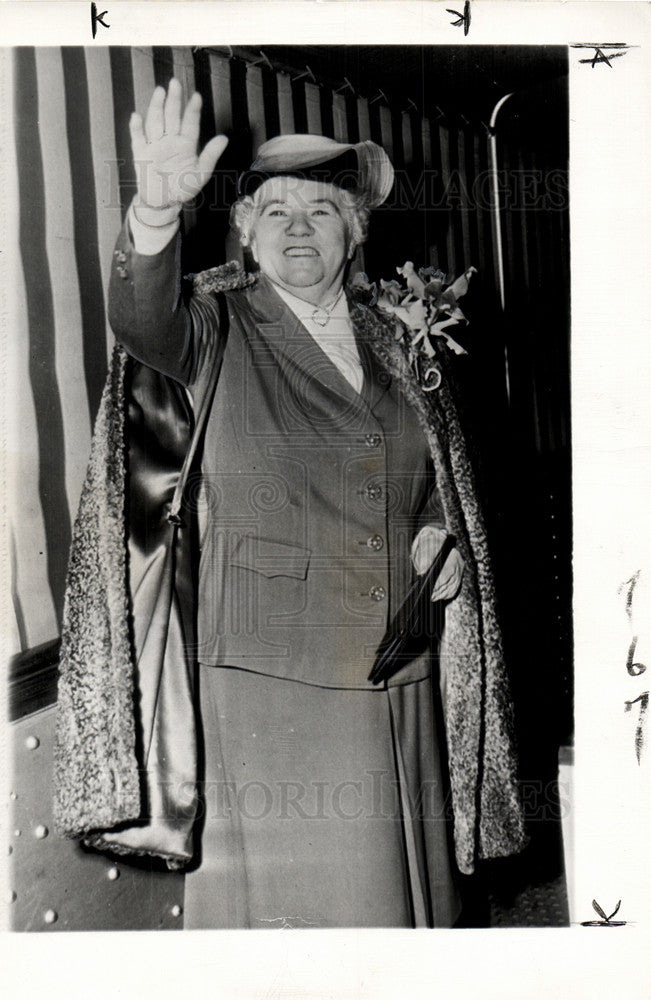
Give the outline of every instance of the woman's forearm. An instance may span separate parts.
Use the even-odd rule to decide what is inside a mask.
[[[195,373],[195,363],[192,324],[188,308],[183,300],[180,255],[180,236],[173,227],[166,226],[167,243],[157,252],[138,252],[138,243],[137,220],[134,224],[131,209],[118,239],[114,253],[109,288],[108,314],[110,323],[116,338],[132,356],[153,368],[176,379],[186,386],[191,382]],[[155,249],[156,237],[165,239],[162,231],[153,235],[153,249]],[[152,244],[143,247],[141,239],[140,249],[151,250]]]

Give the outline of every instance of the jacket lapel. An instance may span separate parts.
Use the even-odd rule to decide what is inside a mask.
[[[358,330],[354,327],[359,354],[364,374],[364,382],[363,395],[370,409],[374,411],[380,401],[388,390],[392,380],[390,373],[380,365],[370,346],[360,335]]]
[[[348,408],[352,405],[359,407],[368,406],[371,398],[375,401],[386,389],[381,375],[376,391],[372,384],[380,370],[368,346],[362,343],[356,333],[365,380],[363,395],[358,394],[312,336],[309,331],[275,291],[271,282],[261,274],[255,285],[246,292],[254,318],[256,329],[286,370],[303,379],[303,384],[309,384],[316,379],[331,392],[339,396]],[[370,386],[370,397],[368,392],[367,382]]]

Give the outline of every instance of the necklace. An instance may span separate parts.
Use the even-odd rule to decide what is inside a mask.
[[[328,324],[331,314],[335,307],[337,305],[343,294],[343,288],[342,288],[332,303],[328,306],[317,306],[313,311],[311,315],[312,321],[323,328]]]

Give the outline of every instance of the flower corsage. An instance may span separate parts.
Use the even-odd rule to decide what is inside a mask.
[[[433,391],[440,385],[442,377],[441,367],[437,360],[442,358],[441,344],[457,355],[467,354],[466,350],[450,336],[449,329],[468,323],[457,301],[467,293],[470,279],[477,269],[471,266],[459,278],[448,280],[443,272],[432,267],[416,269],[412,261],[408,261],[401,267],[397,267],[396,271],[403,281],[380,279],[380,288],[362,272],[357,273],[350,284],[372,305],[400,320],[396,325],[396,339],[402,343],[414,372],[424,391]]]

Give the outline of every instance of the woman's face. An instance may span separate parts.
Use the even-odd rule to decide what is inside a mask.
[[[277,177],[266,180],[256,193],[256,215],[250,241],[251,250],[263,273],[295,295],[313,304],[329,304],[339,291],[351,247],[350,233],[344,217],[338,189],[332,184],[291,177]]]

